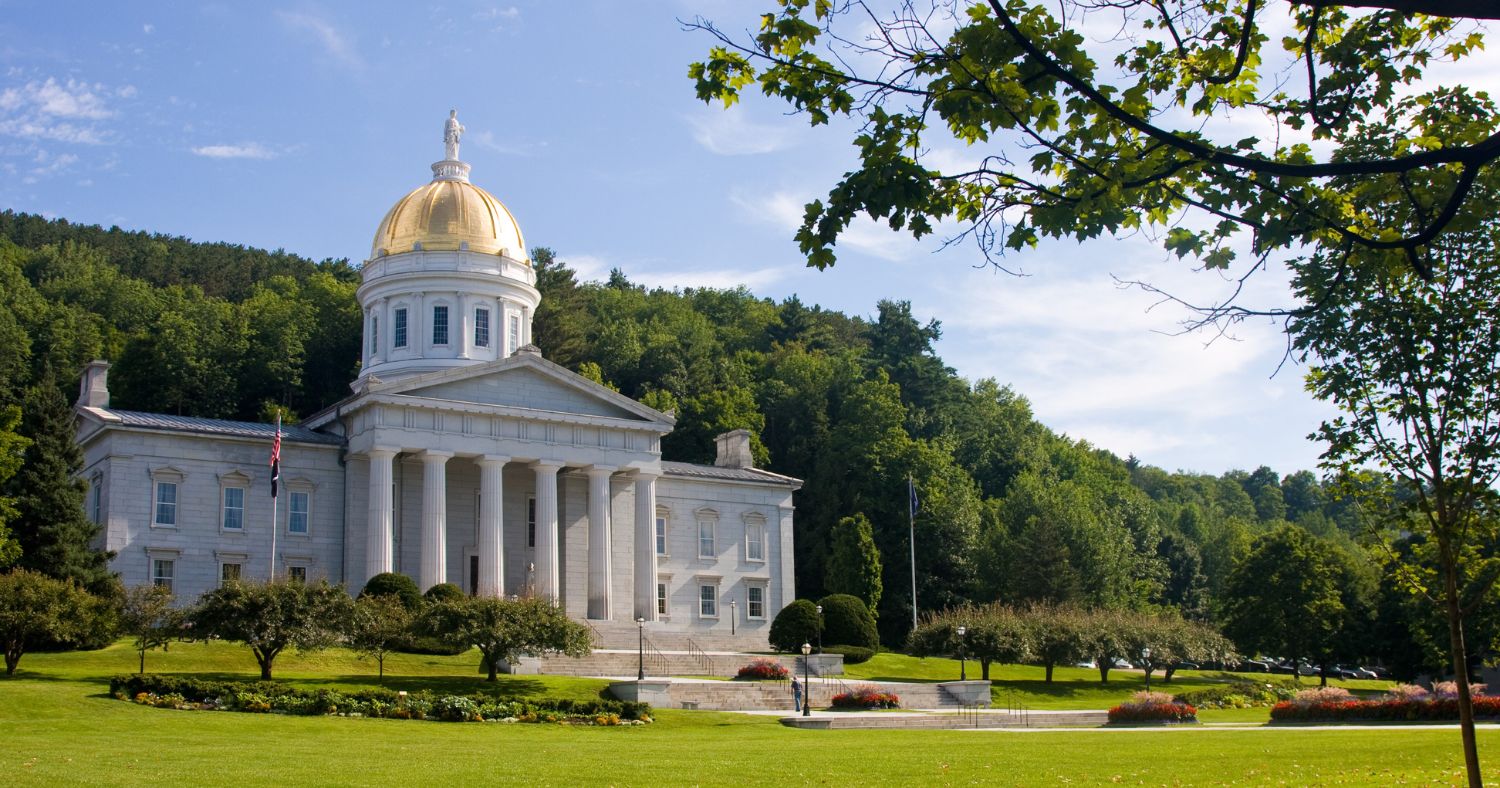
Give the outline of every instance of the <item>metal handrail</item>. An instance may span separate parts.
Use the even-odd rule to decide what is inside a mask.
[[[659,676],[667,676],[668,668],[668,662],[666,657],[649,637],[641,636],[646,652],[646,667],[649,672]]]
[[[717,675],[714,669],[714,661],[691,637],[687,637],[687,643],[689,656],[696,661],[697,665],[702,672],[700,675]]]

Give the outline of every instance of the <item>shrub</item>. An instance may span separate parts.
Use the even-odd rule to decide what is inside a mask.
[[[1271,711],[1271,720],[1279,722],[1353,722],[1376,721],[1450,721],[1459,719],[1457,699],[1430,697],[1423,699],[1393,699],[1332,701],[1301,705],[1293,702],[1278,703]],[[1500,719],[1500,697],[1478,696],[1472,700],[1475,718]]]
[[[429,603],[445,602],[463,599],[468,596],[457,585],[450,583],[439,583],[426,590],[423,594],[423,599]]]
[[[847,692],[836,694],[832,699],[831,705],[835,708],[875,709],[884,708],[899,708],[899,696],[894,693],[884,692],[878,687],[873,685],[860,685]]]
[[[1426,689],[1417,685],[1401,683],[1394,686],[1385,693],[1384,698],[1391,700],[1413,701],[1426,699],[1429,694]]]
[[[757,658],[740,668],[737,673],[736,678],[758,680],[785,680],[791,675],[787,667],[775,660],[763,658]]]
[[[1434,683],[1433,688],[1433,694],[1440,698],[1452,698],[1456,699],[1458,696],[1458,686],[1456,681],[1444,681]],[[1470,694],[1475,697],[1481,696],[1485,694],[1487,688],[1485,684],[1479,683],[1469,683]]]
[[[1113,707],[1108,712],[1109,723],[1156,722],[1191,723],[1196,721],[1196,708],[1192,705],[1169,702],[1167,703],[1147,703],[1143,704],[1127,703]]]
[[[1343,703],[1354,699],[1350,692],[1343,688],[1330,686],[1302,690],[1297,692],[1291,703],[1301,706],[1305,706],[1323,703]]]
[[[467,697],[450,695],[442,697],[433,702],[431,709],[432,715],[436,718],[444,721],[459,722],[478,721],[482,719],[479,709],[479,704],[474,700]]]
[[[878,648],[879,636],[875,621],[865,603],[857,597],[846,594],[833,594],[823,598],[819,603],[823,608],[823,629],[822,638],[825,643],[860,647],[872,649]]]
[[[415,611],[421,606],[422,596],[415,582],[407,575],[391,572],[386,572],[375,575],[369,579],[361,592],[359,597],[376,596],[396,596],[408,610]]]
[[[801,646],[805,643],[816,643],[820,623],[815,604],[811,600],[800,599],[794,601],[782,609],[773,620],[768,637],[771,647],[779,652],[800,653]]]
[[[855,646],[841,645],[829,646],[824,648],[825,653],[841,654],[844,658],[844,663],[850,665],[866,662],[877,653],[874,649]]]

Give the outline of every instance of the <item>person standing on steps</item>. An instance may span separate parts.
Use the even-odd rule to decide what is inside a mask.
[[[800,713],[803,696],[803,687],[797,678],[793,677],[791,683],[792,693],[794,701],[794,711]]]

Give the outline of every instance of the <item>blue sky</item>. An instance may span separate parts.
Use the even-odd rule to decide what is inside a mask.
[[[752,99],[729,113],[696,101],[686,70],[711,45],[707,36],[683,31],[678,21],[700,13],[732,31],[753,25],[761,3],[706,0],[540,3],[76,3],[0,2],[0,208],[289,251],[315,258],[367,256],[375,226],[393,201],[431,176],[427,164],[442,157],[441,124],[452,107],[467,128],[461,155],[473,165],[472,179],[509,205],[531,245],[548,245],[589,279],[620,267],[633,281],[660,286],[745,286],[776,300],[791,295],[850,313],[872,315],[878,298],[908,299],[918,317],[943,321],[939,353],[966,378],[994,377],[1028,396],[1039,419],[1055,429],[1162,467],[1215,473],[1266,464],[1283,473],[1315,466],[1319,447],[1305,439],[1328,410],[1303,393],[1301,368],[1280,368],[1284,339],[1273,324],[1246,324],[1227,337],[1176,334],[1182,314],[1114,281],[1143,278],[1179,293],[1208,296],[1228,286],[1217,274],[1195,273],[1142,238],[1052,243],[1006,260],[1026,277],[997,273],[972,247],[913,242],[870,223],[856,227],[839,247],[839,265],[822,273],[805,267],[791,238],[806,201],[826,191],[854,160],[847,129],[811,129],[773,102]],[[1284,285],[1274,270],[1254,279],[1247,304],[1285,304]],[[956,146],[932,151],[939,160],[961,161],[977,155]]]

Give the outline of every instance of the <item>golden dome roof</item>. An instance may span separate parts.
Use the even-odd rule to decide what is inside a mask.
[[[433,181],[414,190],[397,202],[386,215],[375,234],[371,258],[415,250],[466,250],[488,254],[503,254],[517,260],[528,260],[522,233],[514,217],[503,204],[485,190],[459,178],[437,177]]]

